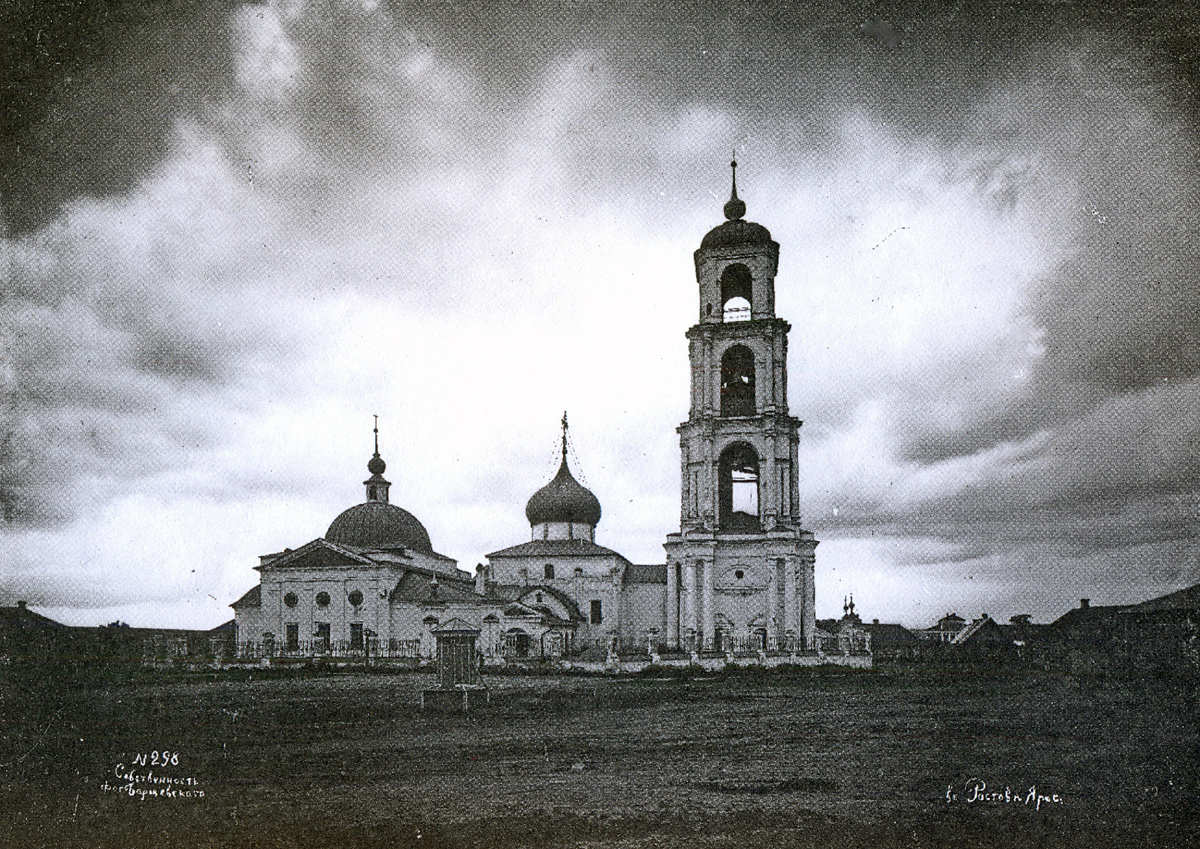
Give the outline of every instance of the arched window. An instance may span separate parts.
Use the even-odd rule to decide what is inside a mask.
[[[726,350],[721,359],[721,416],[753,416],[756,411],[755,384],[755,364],[753,352],[744,345],[735,345]]]
[[[555,572],[553,564],[548,563],[544,565],[544,579],[555,579]]]
[[[752,277],[747,267],[740,264],[732,264],[724,269],[720,280],[723,321],[727,322],[751,320],[752,315]]]
[[[739,442],[728,446],[720,456],[718,473],[719,527],[724,530],[759,532],[761,528],[758,511],[759,464],[757,454],[749,444]]]

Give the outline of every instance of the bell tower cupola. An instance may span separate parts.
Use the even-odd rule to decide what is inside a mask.
[[[731,161],[732,177],[731,195],[723,209],[726,221],[706,234],[694,256],[697,281],[700,288],[700,322],[705,323],[721,323],[774,317],[774,281],[778,265],[779,247],[765,226],[745,220],[746,204],[738,197],[736,177],[737,161]]]

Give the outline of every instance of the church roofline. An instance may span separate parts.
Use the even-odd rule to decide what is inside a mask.
[[[322,538],[317,538],[296,549],[287,550],[277,555],[263,555],[268,560],[262,560],[259,565],[253,568],[260,571],[266,567],[277,568],[286,565],[301,556],[308,553],[317,548],[323,548],[328,549],[366,565],[383,565],[347,547],[331,542]]]
[[[624,556],[617,552],[584,539],[569,539],[567,540],[533,540],[486,554],[486,558],[554,556],[564,557],[579,556],[614,556],[627,563],[629,562]]]

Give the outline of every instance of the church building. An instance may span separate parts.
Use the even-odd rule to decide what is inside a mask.
[[[391,501],[376,430],[364,501],[335,518],[323,538],[259,559],[260,583],[232,605],[241,652],[276,657],[311,655],[431,658],[437,626],[454,618],[481,630],[479,650],[488,658],[557,657],[585,653],[641,650],[653,654],[747,651],[796,653],[815,649],[814,538],[800,521],[798,449],[800,421],[789,413],[787,398],[787,322],[774,314],[774,285],[780,249],[765,227],[745,220],[746,206],[737,196],[735,161],[731,197],[724,207],[725,221],[705,235],[694,255],[698,294],[698,321],[687,333],[692,376],[689,416],[678,428],[681,449],[680,530],[667,535],[665,564],[638,565],[596,542],[603,508],[595,495],[574,478],[569,465],[566,414],[562,422],[562,456],[558,473],[525,504],[531,538],[490,553],[473,578],[434,548],[422,523]]]

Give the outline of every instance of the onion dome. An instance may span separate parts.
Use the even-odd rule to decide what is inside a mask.
[[[770,232],[761,225],[743,220],[746,210],[746,204],[737,196],[736,185],[736,159],[731,162],[733,173],[731,197],[725,204],[723,208],[726,221],[706,234],[701,243],[701,249],[748,245],[753,246],[769,245],[773,241]]]
[[[601,517],[601,506],[594,494],[575,480],[570,471],[567,460],[567,418],[564,412],[562,423],[562,460],[556,476],[545,486],[534,494],[527,503],[526,514],[528,521],[534,526],[546,523],[568,523],[597,525]]]
[[[571,523],[597,525],[601,517],[601,506],[594,494],[574,479],[564,458],[556,475],[550,482],[531,497],[526,505],[526,516],[531,525],[546,523]]]
[[[431,541],[425,528],[413,515],[398,506],[382,501],[368,501],[345,510],[330,525],[325,535],[326,541],[338,544],[362,547],[401,547],[432,554]]]

